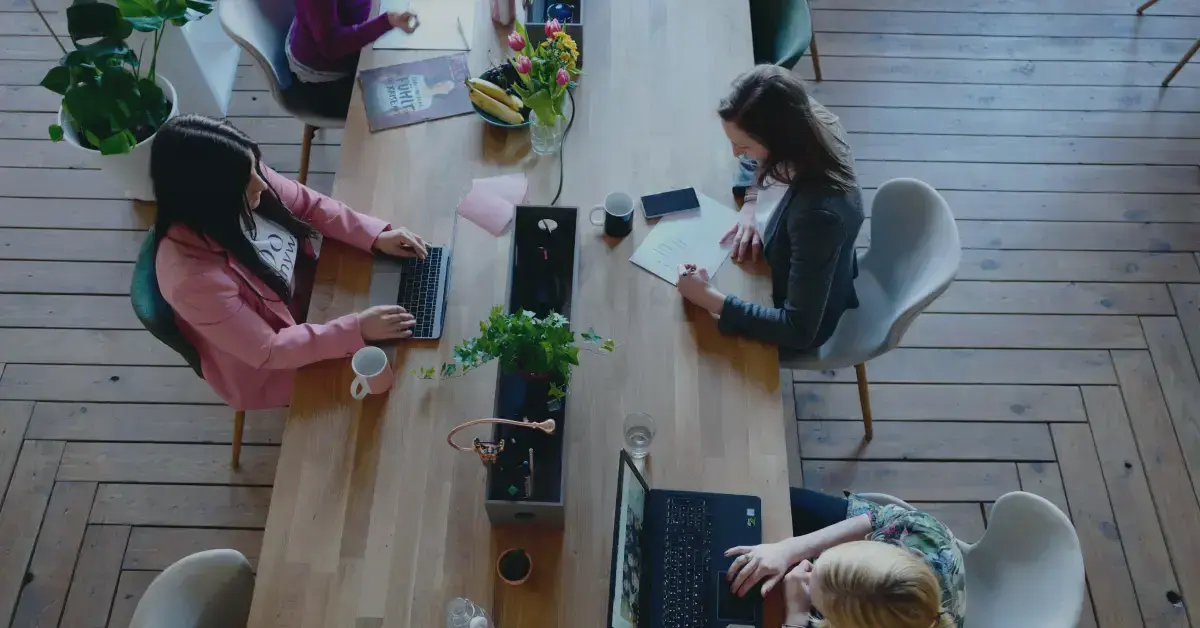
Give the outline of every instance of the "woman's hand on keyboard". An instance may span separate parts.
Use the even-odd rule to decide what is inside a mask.
[[[359,321],[362,337],[365,342],[371,342],[412,337],[412,329],[415,325],[415,317],[403,308],[397,305],[381,305],[368,308],[358,314]]]
[[[377,238],[373,247],[378,252],[397,257],[424,259],[427,255],[427,244],[425,240],[403,227],[382,232]]]
[[[732,579],[731,590],[740,597],[749,592],[756,583],[763,581],[761,593],[764,597],[777,585],[792,565],[790,561],[791,554],[782,543],[770,543],[751,546],[737,546],[726,551],[725,556],[736,556],[727,574],[727,578]]]

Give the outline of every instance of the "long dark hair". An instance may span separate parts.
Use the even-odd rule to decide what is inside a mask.
[[[739,127],[767,149],[768,156],[758,169],[758,183],[762,186],[768,177],[786,185],[803,184],[847,192],[857,186],[848,151],[840,154],[832,144],[832,131],[823,129],[823,122],[817,119],[802,81],[787,69],[764,63],[734,79],[731,93],[719,104],[718,113],[723,120]]]
[[[261,152],[257,144],[230,123],[197,115],[184,115],[172,119],[159,129],[151,148],[150,170],[157,202],[156,238],[161,242],[173,225],[181,225],[221,246],[232,257],[247,268],[285,302],[290,302],[292,292],[286,279],[264,262],[243,231],[242,222],[253,225],[255,213],[280,225],[301,241],[316,235],[315,229],[297,217],[284,205],[276,191],[269,185],[256,209],[248,207],[246,195],[252,165],[262,177]]]

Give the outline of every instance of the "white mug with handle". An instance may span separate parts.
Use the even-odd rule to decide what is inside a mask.
[[[350,387],[350,394],[356,400],[361,400],[369,394],[380,394],[390,389],[394,382],[394,376],[385,351],[379,347],[367,346],[355,352],[350,363],[355,375]]]

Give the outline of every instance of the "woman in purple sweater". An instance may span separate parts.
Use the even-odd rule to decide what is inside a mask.
[[[349,105],[360,50],[394,27],[411,34],[419,24],[417,16],[409,12],[387,12],[371,18],[372,0],[295,0],[295,17],[288,34],[286,48],[289,66],[296,79],[289,91],[294,91],[322,115],[344,118]]]

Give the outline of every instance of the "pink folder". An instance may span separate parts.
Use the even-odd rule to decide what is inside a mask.
[[[513,218],[515,211],[515,205],[523,201],[527,190],[527,179],[523,173],[505,175],[473,180],[472,187],[457,208],[458,213],[495,236],[501,235]]]

